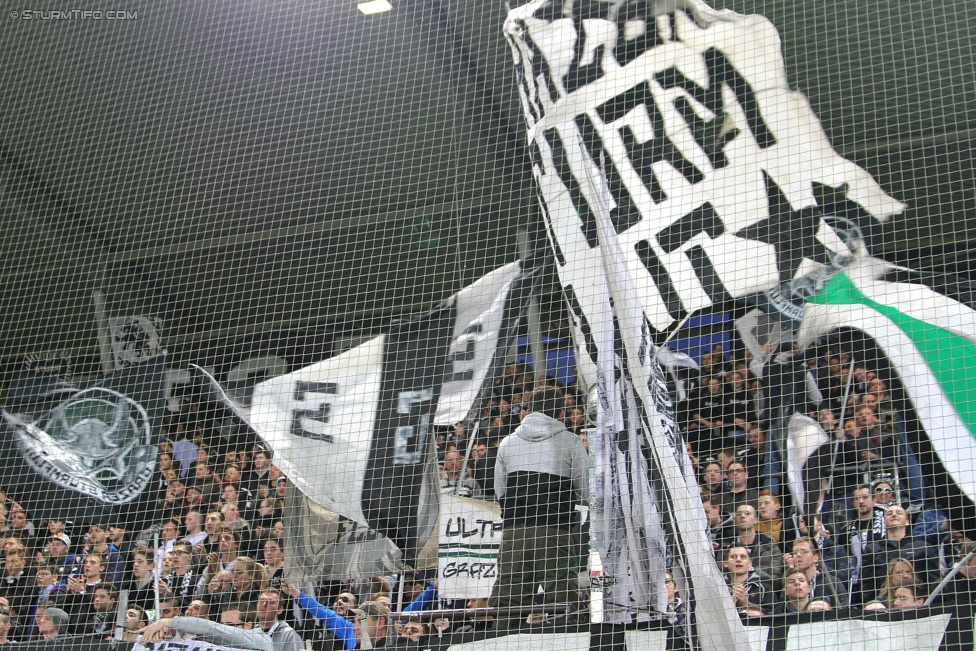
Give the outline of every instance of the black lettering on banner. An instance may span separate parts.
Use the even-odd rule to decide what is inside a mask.
[[[597,46],[593,54],[593,63],[580,65],[580,61],[584,52],[587,35],[581,19],[577,18],[573,21],[577,36],[574,44],[573,57],[569,69],[563,79],[563,83],[567,93],[572,93],[578,88],[594,81],[603,76],[605,72],[602,67],[602,61],[605,51],[605,44]]]
[[[724,224],[719,217],[710,203],[705,203],[662,230],[657,235],[657,239],[665,253],[671,253],[679,248],[686,242],[699,233],[704,232],[713,239],[723,234],[725,230]]]
[[[623,34],[624,24],[629,20],[643,20],[645,24],[645,29],[644,33],[631,40],[625,40],[622,36],[618,38],[614,53],[615,58],[621,66],[625,66],[649,49],[665,44],[665,40],[659,32],[653,11],[648,11],[648,7],[643,3],[632,3],[628,2],[621,6],[618,15],[618,33]],[[668,16],[673,19],[673,13]],[[672,29],[672,34],[677,33]]]
[[[591,158],[598,167],[603,166],[603,170],[610,193],[616,205],[610,212],[611,220],[618,234],[622,233],[641,221],[642,216],[630,193],[623,182],[616,166],[610,156],[605,150],[603,142],[597,130],[590,117],[586,113],[576,116],[575,121],[582,137],[583,142]]]
[[[539,204],[543,219],[551,244],[556,260],[560,266],[566,266],[566,259],[553,229],[550,216],[544,198],[541,194],[538,182],[536,188],[539,194],[538,198]]]
[[[462,335],[458,338],[457,343],[464,342],[464,351],[449,353],[445,370],[444,383],[453,382],[472,381],[474,377],[474,369],[458,366],[457,362],[474,361],[476,357],[476,341],[472,338],[465,339],[465,335],[475,335],[481,333],[484,329],[482,324],[472,324],[467,327]]]
[[[421,443],[427,440],[427,434],[430,420],[429,405],[420,408],[428,411],[420,415],[419,427],[415,428],[409,425],[397,427],[395,431],[394,458],[394,465],[414,465],[423,462],[423,447]],[[417,405],[433,401],[433,389],[402,391],[397,394],[397,414],[409,416]]]
[[[670,276],[648,240],[640,240],[635,245],[635,250],[642,263],[652,278],[672,319],[677,320],[683,318],[685,311],[680,297],[671,280]]]
[[[524,21],[518,21],[518,25],[520,29],[522,40],[531,52],[532,56],[531,60],[532,78],[533,84],[529,85],[529,89],[533,86],[539,88],[540,80],[544,84],[549,96],[550,102],[556,102],[559,96],[558,90],[553,81],[550,69],[547,61],[541,50],[534,42]],[[530,98],[536,93],[528,95]]]
[[[717,116],[713,121],[707,122],[698,119],[687,99],[680,97],[676,99],[675,106],[689,125],[696,141],[708,155],[714,166],[718,168],[728,164],[722,149],[735,135],[719,134],[726,118],[722,86],[730,86],[746,116],[748,126],[760,148],[764,149],[776,144],[776,139],[763,118],[753,89],[742,75],[736,70],[723,52],[714,47],[703,52],[709,80],[708,88],[703,88],[687,77],[675,66],[654,74],[659,85],[666,89],[679,87]]]
[[[580,331],[583,337],[586,350],[588,355],[594,363],[598,363],[598,348],[590,325],[576,295],[572,284],[568,284],[563,288],[564,295],[568,306],[579,326]]]
[[[471,578],[494,578],[497,576],[496,563],[487,563],[483,562],[475,563],[452,561],[445,565],[441,574],[441,578],[448,578],[464,576]]]
[[[658,242],[666,253],[672,253],[694,237],[703,232],[714,240],[725,232],[725,226],[711,204],[705,203],[662,230],[657,235]],[[702,245],[696,245],[688,250],[686,254],[703,288],[713,303],[721,303],[727,300],[732,300]]]
[[[644,106],[653,129],[654,137],[643,143],[639,142],[630,126],[623,126],[618,130],[625,146],[632,164],[644,183],[655,203],[661,203],[668,197],[652,169],[654,163],[667,162],[691,184],[700,183],[705,177],[704,173],[683,155],[666,134],[663,114],[654,101],[649,82],[646,81],[612,98],[595,109],[603,122],[607,124],[614,122],[623,117],[638,106]]]
[[[300,402],[314,401],[315,406],[310,408],[293,409],[291,433],[296,436],[332,443],[333,439],[331,435],[325,432],[316,432],[305,429],[302,420],[309,420],[314,421],[321,425],[326,425],[329,421],[332,405],[324,396],[337,395],[338,391],[338,384],[334,382],[314,382],[300,381],[295,384],[294,395],[294,400]],[[312,394],[311,399],[308,394]]]
[[[557,129],[553,127],[545,131],[544,135],[551,151],[553,164],[560,179],[569,192],[570,197],[581,223],[581,229],[590,248],[597,247],[598,241],[596,222],[592,211],[571,168],[564,144]]]

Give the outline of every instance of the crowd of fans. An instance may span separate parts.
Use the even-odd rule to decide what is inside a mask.
[[[165,422],[154,484],[159,521],[149,530],[129,531],[116,523],[36,520],[12,496],[0,493],[4,564],[0,585],[0,643],[16,640],[58,640],[68,636],[112,637],[120,620],[122,640],[158,641],[176,633],[247,648],[297,651],[310,639],[316,649],[348,649],[381,646],[417,646],[427,636],[486,630],[495,626],[487,598],[452,604],[438,599],[433,571],[295,586],[283,581],[284,527],[281,518],[287,483],[269,451],[252,441],[230,443],[202,426],[193,405],[186,404]],[[831,441],[814,455],[811,467],[826,468],[815,513],[804,518],[784,488],[785,457],[770,435],[777,418],[754,362],[747,354],[727,356],[719,345],[702,357],[698,370],[684,374],[686,399],[678,403],[676,411],[696,473],[715,557],[742,616],[852,608],[868,610],[917,608],[951,568],[976,548],[932,507],[885,378],[852,351],[830,350],[816,357],[795,350],[792,357],[805,375],[805,389],[792,406],[818,423]],[[441,491],[461,496],[493,501],[499,447],[531,412],[533,391],[552,385],[546,378],[534,378],[523,365],[509,364],[496,379],[478,419],[436,432]],[[556,387],[561,427],[588,445],[586,398],[572,386]],[[971,601],[976,591],[976,559],[974,555],[941,592],[940,602]],[[473,609],[466,618],[389,619],[400,583],[408,612],[458,606]],[[672,624],[681,626],[683,607],[680,591],[669,572],[666,583]],[[128,594],[122,618],[118,611],[121,590]],[[577,602],[588,601],[583,580]]]
[[[713,547],[737,607],[744,616],[851,608],[869,610],[917,608],[922,605],[954,565],[966,560],[965,566],[935,598],[938,603],[971,602],[973,565],[966,556],[976,548],[930,501],[930,479],[923,474],[906,434],[906,420],[892,398],[889,382],[862,347],[849,346],[771,351],[764,368],[746,352],[728,356],[719,344],[702,356],[698,372],[685,373],[689,397],[676,406],[695,468]],[[827,442],[813,453],[803,467],[804,488],[816,496],[793,496],[786,490],[786,428],[793,413],[805,416],[820,426]],[[764,385],[763,376],[781,381],[784,375],[798,378],[788,398]]]
[[[905,434],[906,424],[890,392],[889,381],[861,348],[853,346],[768,351],[764,363],[779,365],[803,377],[783,410],[783,397],[765,389],[762,377],[782,376],[785,370],[765,368],[745,350],[729,356],[720,343],[702,355],[697,369],[682,369],[681,402],[675,390],[676,414],[697,476],[716,561],[726,578],[737,607],[744,616],[849,608],[872,610],[919,607],[953,567],[968,560],[937,597],[936,603],[969,602],[976,593],[976,562],[965,559],[976,545],[954,528],[930,500],[930,481],[923,473]],[[531,389],[539,384],[519,366],[509,365],[498,379],[477,430],[466,467],[462,467],[470,428],[462,424],[440,438],[442,491],[493,500],[493,462],[499,444],[526,414]],[[804,467],[804,479],[819,486],[819,497],[811,504],[797,505],[787,488],[785,431],[773,432],[785,428],[792,413],[802,414],[820,426],[828,442],[815,451]],[[585,397],[565,386],[564,426],[587,442]],[[681,602],[679,593],[669,591],[672,607]]]

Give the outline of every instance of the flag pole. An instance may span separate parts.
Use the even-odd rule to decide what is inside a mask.
[[[852,358],[850,366],[847,385],[842,400],[840,416],[840,426],[842,431],[847,404],[852,386],[854,375],[853,373],[855,362]],[[838,457],[841,439],[837,438],[834,443],[830,472],[828,479],[828,485],[824,494],[828,494],[832,489],[834,481],[834,475]],[[823,501],[821,501],[817,508],[817,514],[821,513],[823,505]],[[806,486],[804,486],[804,502],[806,502]],[[807,523],[807,527],[812,526],[812,523]]]

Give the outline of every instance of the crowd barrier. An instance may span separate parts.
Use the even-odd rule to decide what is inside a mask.
[[[855,617],[842,613],[814,613],[785,616],[750,618],[746,626],[753,651],[819,651],[826,648],[847,649],[854,651],[969,651],[974,648],[973,614],[971,609],[922,608],[913,611],[864,613]],[[669,639],[669,629],[662,623],[624,627],[609,625],[552,626],[541,623],[538,628],[501,636],[490,630],[424,638],[420,644],[391,643],[387,648],[441,651],[662,651],[682,648],[679,640]],[[5,645],[7,651],[23,651],[55,648],[66,651],[142,651],[147,648],[137,644],[86,640],[60,640],[52,643],[21,643]],[[239,651],[194,640],[174,641],[150,645],[151,651]]]

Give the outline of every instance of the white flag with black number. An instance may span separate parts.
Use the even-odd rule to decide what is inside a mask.
[[[453,304],[447,301],[430,312],[395,326],[391,331],[338,356],[255,385],[248,418],[251,425],[273,451],[275,461],[296,489],[286,505],[286,575],[293,577],[328,575],[337,579],[363,575],[364,568],[390,572],[402,563],[412,565],[427,542],[437,532],[438,492],[435,449],[431,427],[439,395],[456,314]]]

